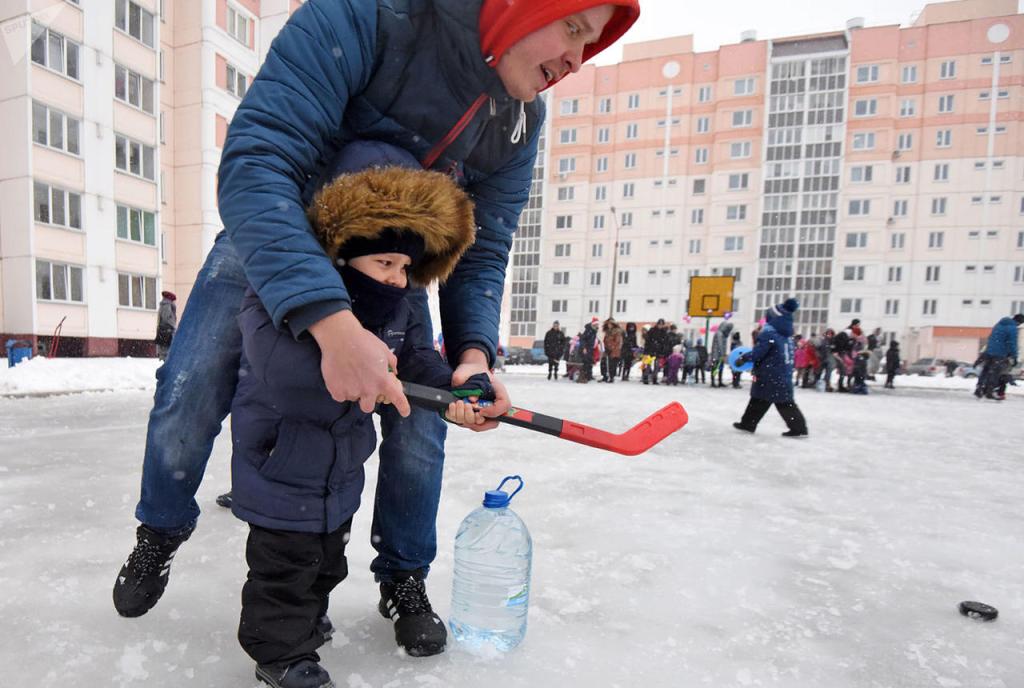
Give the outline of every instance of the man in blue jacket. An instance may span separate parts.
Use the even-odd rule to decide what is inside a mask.
[[[736,429],[751,433],[755,432],[758,423],[773,403],[789,428],[783,437],[800,438],[808,436],[806,420],[794,400],[793,371],[794,359],[793,328],[793,314],[799,307],[797,299],[789,298],[782,304],[774,306],[766,312],[767,323],[758,336],[753,350],[738,359],[737,364],[741,365],[747,361],[754,361],[753,375],[755,380],[751,388],[751,398],[740,422],[732,423]]]
[[[1008,369],[1018,362],[1018,327],[1024,323],[1024,314],[1017,314],[1012,317],[1002,317],[992,329],[983,355],[984,366],[974,395],[997,400],[1005,400],[1005,393],[999,391],[1002,379]]]
[[[619,38],[639,16],[638,0],[518,0],[309,0],[292,16],[272,44],[262,68],[232,119],[219,170],[218,201],[224,226],[199,273],[166,363],[160,368],[144,458],[136,547],[118,574],[113,591],[115,607],[124,616],[144,615],[162,596],[176,549],[192,533],[200,511],[194,497],[237,383],[241,340],[235,320],[247,282],[254,288],[274,325],[298,338],[313,337],[322,352],[321,372],[334,400],[355,401],[368,413],[380,397],[393,404],[382,412],[382,443],[371,534],[378,555],[370,566],[381,585],[383,609],[388,587],[411,577],[422,582],[436,553],[435,519],[440,495],[445,427],[435,413],[411,410],[390,368],[396,364],[394,353],[355,320],[343,281],[312,234],[303,210],[328,174],[337,151],[353,140],[378,140],[409,151],[426,169],[446,171],[465,189],[475,205],[476,239],[440,292],[440,311],[454,385],[488,369],[494,362],[501,294],[513,232],[528,195],[544,109],[535,96]],[[485,412],[493,418],[511,407],[506,390],[495,380],[496,403]],[[443,647],[444,625],[438,625],[438,638],[425,639],[431,647]],[[410,301],[426,312],[426,293],[421,289]],[[425,592],[407,608],[429,607]],[[420,638],[399,639],[400,645],[415,650]]]

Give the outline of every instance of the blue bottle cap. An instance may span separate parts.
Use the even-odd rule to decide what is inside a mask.
[[[484,508],[504,508],[509,504],[513,496],[519,492],[524,486],[524,482],[520,476],[507,476],[499,485],[497,489],[486,491],[483,502]],[[501,489],[504,484],[510,480],[518,480],[520,483],[516,490],[509,494]]]

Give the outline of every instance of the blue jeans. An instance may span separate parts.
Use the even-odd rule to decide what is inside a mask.
[[[155,529],[173,532],[193,528],[201,511],[194,499],[222,421],[228,414],[237,383],[242,341],[235,321],[247,283],[241,263],[224,231],[220,233],[197,277],[165,363],[157,371],[157,385],[147,433],[140,500],[136,508],[136,519]],[[381,411],[382,439],[379,450],[380,463],[371,530],[373,545],[378,554],[370,566],[378,580],[387,580],[396,571],[422,570],[424,574],[437,553],[435,524],[441,489],[446,425],[435,412],[414,408],[409,418],[402,419],[390,405]],[[410,297],[416,307],[427,309],[426,291],[420,290]]]

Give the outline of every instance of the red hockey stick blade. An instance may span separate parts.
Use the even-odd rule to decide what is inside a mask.
[[[622,433],[616,434],[571,421],[563,421],[563,427],[560,436],[565,439],[597,448],[631,456],[644,453],[676,431],[685,426],[688,421],[688,415],[683,406],[677,402],[672,402],[654,413],[630,429]]]

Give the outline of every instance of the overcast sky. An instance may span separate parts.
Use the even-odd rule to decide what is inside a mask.
[[[693,33],[696,51],[716,50],[721,45],[739,42],[741,31],[755,29],[759,40],[786,36],[843,29],[848,19],[860,16],[865,18],[867,26],[898,24],[907,26],[926,3],[922,0],[715,0],[700,2],[692,0],[641,0],[641,18],[625,37],[624,42],[635,42]],[[596,60],[596,64],[611,64],[621,61],[621,47],[617,45],[607,50]],[[1024,11],[1024,0],[1019,0],[1018,11]]]

